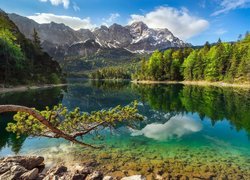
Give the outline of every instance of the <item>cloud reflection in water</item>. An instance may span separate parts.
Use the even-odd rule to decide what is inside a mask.
[[[202,128],[202,126],[201,122],[196,121],[190,118],[183,116],[175,116],[171,118],[164,124],[158,123],[154,123],[146,125],[143,129],[139,130],[137,130],[131,129],[131,136],[138,136],[143,135],[148,138],[150,138],[156,140],[166,140],[175,138],[179,138],[185,135],[190,134],[195,132],[199,132]]]

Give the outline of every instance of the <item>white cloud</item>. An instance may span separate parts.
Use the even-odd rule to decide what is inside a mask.
[[[152,28],[166,28],[170,30],[174,35],[184,40],[186,40],[200,33],[206,29],[209,25],[209,23],[207,20],[194,16],[190,15],[189,11],[185,8],[183,8],[180,10],[170,7],[164,7],[162,6],[144,15],[140,15],[136,14],[131,15],[131,20],[130,18],[129,23],[132,23],[138,21],[142,21]]]
[[[80,11],[80,7],[74,2],[73,3],[73,7],[74,11]]]
[[[219,0],[220,9],[219,10],[214,12],[213,14],[212,12],[212,16],[216,16],[221,14],[229,12],[231,10],[237,9],[240,8],[244,8],[249,7],[250,3],[250,0]]]
[[[184,116],[177,116],[170,118],[165,124],[155,123],[149,124],[145,126],[142,130],[135,130],[131,129],[131,136],[138,136],[143,135],[148,138],[150,138],[156,140],[161,140],[159,141],[167,140],[175,138],[180,138],[185,135],[201,131],[202,129],[202,124],[199,122]]]
[[[216,29],[215,34],[219,35],[223,35],[223,34],[227,33],[227,30],[226,30],[222,28],[221,28],[217,30]]]
[[[38,0],[42,2],[46,2],[50,1],[52,5],[57,6],[61,4],[63,4],[64,8],[68,9],[67,8],[69,7],[70,1],[71,0]]]
[[[109,17],[107,18],[103,18],[102,21],[103,19],[103,23],[102,24],[107,26],[115,22],[116,19],[120,17],[120,14],[118,13],[111,13]]]
[[[78,17],[64,16],[47,13],[37,13],[33,16],[28,16],[28,18],[32,19],[40,24],[54,22],[59,23],[63,23],[68,26],[76,30],[83,28],[86,28],[91,29],[95,27],[97,25],[93,24],[92,24],[91,20],[89,17],[82,19]]]

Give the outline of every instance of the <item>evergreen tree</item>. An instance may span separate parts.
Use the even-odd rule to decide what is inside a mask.
[[[189,47],[175,50],[169,49],[163,52],[155,51],[151,56],[148,61],[143,60],[140,70],[137,71],[137,76],[139,79],[156,80],[196,80],[219,81],[250,81],[250,36],[247,32],[245,38],[235,43],[223,43],[220,38],[215,45],[211,45],[207,41],[202,48],[194,50]]]
[[[36,48],[39,48],[37,49],[41,50],[41,43],[40,38],[38,34],[38,33],[34,27],[33,32],[33,36],[32,34],[33,40],[33,42]]]
[[[198,56],[198,50],[196,50],[192,52],[185,60],[183,64],[184,69],[183,76],[184,74],[184,79],[187,80],[193,80],[194,78],[194,71],[195,63],[197,62]]]

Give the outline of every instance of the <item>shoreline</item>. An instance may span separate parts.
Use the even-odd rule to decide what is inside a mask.
[[[225,87],[229,87],[242,88],[250,89],[250,83],[240,83],[242,84],[234,83],[228,83],[219,81],[217,82],[199,81],[153,81],[147,80],[137,81],[133,80],[130,82],[137,84],[177,84],[190,85],[207,86]]]
[[[21,92],[30,90],[41,89],[51,88],[56,87],[60,87],[68,85],[66,84],[46,84],[42,85],[35,85],[31,86],[25,85],[16,86],[8,88],[5,88],[1,87],[0,90],[0,94],[4,93],[13,92]]]

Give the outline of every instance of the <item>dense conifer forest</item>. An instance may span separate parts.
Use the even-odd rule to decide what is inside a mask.
[[[203,47],[198,49],[188,48],[174,50],[172,49],[165,50],[164,52],[156,51],[152,54],[149,60],[142,59],[140,67],[137,71],[133,76],[133,79],[142,80],[151,80],[155,81],[170,80],[175,81],[188,80],[195,81],[199,80],[214,81],[239,82],[243,82],[250,81],[250,36],[248,32],[247,32],[244,38],[234,43],[227,43],[223,42],[219,39],[217,43],[211,46],[207,41]]]

